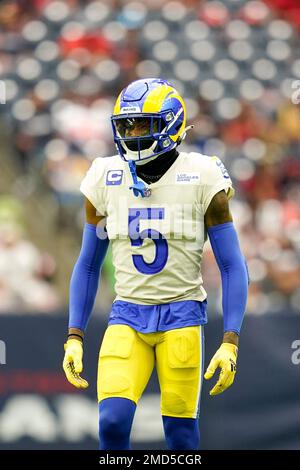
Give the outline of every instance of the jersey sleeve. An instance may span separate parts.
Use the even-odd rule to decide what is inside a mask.
[[[203,207],[204,215],[213,197],[220,191],[225,190],[227,194],[228,198],[230,198],[234,195],[234,191],[231,179],[224,165],[221,160],[217,157],[207,157],[208,159],[205,169],[202,174],[201,195],[200,199]]]
[[[96,209],[100,215],[106,215],[106,207],[104,195],[103,175],[104,173],[104,162],[102,158],[96,158],[93,162],[82,181],[80,186],[80,190],[84,195],[93,205]]]

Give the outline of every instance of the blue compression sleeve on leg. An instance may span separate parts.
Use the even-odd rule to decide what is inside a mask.
[[[232,222],[229,222],[208,228],[208,234],[215,257],[221,273],[222,283],[222,302],[224,322],[224,332],[229,331],[233,331],[239,334],[243,319],[247,301],[248,288],[249,280],[247,267],[245,259],[242,254],[240,248],[237,234]]]
[[[130,434],[133,420],[136,408],[136,404],[131,400],[125,398],[114,397],[110,398],[106,398],[99,403],[99,428],[100,450],[130,450]]]
[[[93,307],[98,287],[100,272],[107,250],[109,243],[108,238],[104,239],[98,239],[96,231],[96,226],[91,224],[86,223],[84,227],[81,251],[74,267],[70,283],[69,316],[69,327],[77,328],[85,330],[89,318]]]
[[[165,435],[168,449],[173,450],[195,450],[199,449],[200,433],[199,428],[199,424],[198,419],[188,418],[182,418],[166,416],[162,416]]]

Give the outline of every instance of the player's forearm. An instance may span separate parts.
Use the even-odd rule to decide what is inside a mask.
[[[233,333],[239,334],[242,324],[247,301],[248,287],[248,273],[245,260],[241,252],[237,235],[232,222],[222,224],[208,228],[209,236],[216,260],[220,270],[222,281],[222,302],[224,322],[224,334],[228,333],[225,338],[234,344],[236,340]]]
[[[89,267],[90,262],[83,259],[82,255],[80,255],[74,267],[70,283],[69,304],[69,329],[78,329],[84,331],[86,327],[92,311],[98,287],[100,274],[100,269],[98,272],[92,271]]]
[[[69,333],[81,335],[81,332],[84,332],[92,311],[98,287],[101,268],[104,260],[108,245],[108,239],[102,240],[97,237],[96,230],[96,226],[89,224],[85,224],[83,235],[82,245],[80,254],[74,267],[70,283],[69,316]]]

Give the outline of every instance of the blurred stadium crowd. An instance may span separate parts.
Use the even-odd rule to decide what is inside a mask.
[[[9,131],[22,173],[30,175],[45,193],[51,193],[61,216],[54,219],[58,234],[72,224],[76,227],[79,242],[82,219],[77,216],[82,201],[77,188],[93,158],[115,154],[110,125],[113,102],[121,88],[136,78],[159,76],[168,79],[182,94],[187,104],[188,122],[196,125],[180,149],[220,156],[233,178],[236,194],[231,205],[249,267],[251,282],[248,312],[254,314],[289,310],[300,311],[300,108],[292,102],[293,81],[300,80],[300,8],[298,0],[249,1],[239,0],[208,1],[191,0],[183,1],[159,0],[127,1],[118,0],[88,1],[15,0],[0,2],[0,78],[6,83],[6,104],[0,104],[0,117]],[[17,214],[22,209],[17,202],[2,196],[3,216],[0,220],[0,312],[21,310],[51,311],[66,303],[68,299],[59,297],[54,272],[65,261],[39,251],[27,238]],[[220,278],[210,248],[207,243],[204,268],[204,279],[211,307],[220,304]],[[108,280],[113,277],[107,267]]]

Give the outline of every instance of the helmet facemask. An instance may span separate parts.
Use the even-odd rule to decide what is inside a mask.
[[[151,114],[145,115],[131,114],[112,116],[112,122],[114,135],[114,139],[121,157],[126,161],[133,160],[138,164],[145,163],[170,150],[176,146],[176,143],[170,139],[168,134],[166,133],[167,125],[163,116],[160,114]]]

